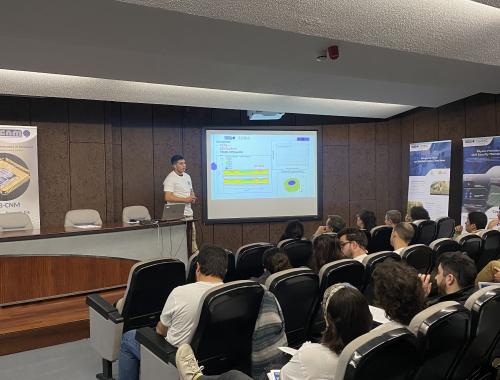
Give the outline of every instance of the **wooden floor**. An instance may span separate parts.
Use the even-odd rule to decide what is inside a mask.
[[[80,295],[53,300],[21,305],[16,305],[0,308],[0,355],[5,355],[82,339],[89,337],[89,316],[88,307],[85,302],[86,295]],[[126,287],[100,293],[105,299],[112,303],[116,301],[123,296]]]

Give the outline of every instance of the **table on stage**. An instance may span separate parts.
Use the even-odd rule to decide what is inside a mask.
[[[120,223],[106,224],[99,228],[84,228],[66,227],[19,231],[5,231],[0,233],[0,276],[2,283],[0,287],[0,305],[8,303],[29,301],[35,299],[49,298],[69,294],[90,292],[95,289],[106,289],[126,284],[130,268],[135,262],[162,257],[179,259],[187,265],[191,248],[192,226],[195,220],[186,220],[145,225]]]

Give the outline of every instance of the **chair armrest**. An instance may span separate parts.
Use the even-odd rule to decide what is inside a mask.
[[[104,299],[98,294],[92,294],[86,297],[86,304],[106,319],[108,319],[115,323],[123,323],[123,318],[114,306]]]
[[[136,330],[136,340],[160,359],[166,363],[169,363],[175,365],[175,360],[173,363],[169,358],[175,357],[175,353],[178,348],[168,343],[164,337],[156,333],[156,329],[149,327],[144,327]]]

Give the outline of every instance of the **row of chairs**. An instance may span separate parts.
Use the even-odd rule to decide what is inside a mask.
[[[403,379],[466,379],[474,375],[486,372],[494,350],[498,342],[500,326],[496,321],[500,310],[500,285],[479,290],[467,301],[465,309],[455,302],[447,302],[435,305],[414,317],[408,328],[392,323],[380,327],[350,343],[340,355],[336,378],[353,379],[373,378],[374,373],[380,378]],[[223,285],[208,292],[200,307],[199,323],[192,336],[191,343],[200,365],[204,365],[206,374],[217,374],[232,369],[238,369],[250,375],[251,337],[262,294],[262,287],[251,281],[242,280]],[[141,347],[141,379],[169,379],[178,376],[174,366],[175,348],[155,333],[153,328],[141,328],[136,335]],[[277,297],[283,310],[287,332],[294,330],[283,303],[298,304],[297,299],[305,299],[314,274],[300,268],[290,270],[269,279],[266,285]],[[299,281],[306,273],[310,278],[309,282]]]
[[[80,209],[76,210],[70,210],[65,214],[64,227],[73,227],[79,225],[89,225],[102,226],[103,222],[99,213],[97,210],[89,209]],[[31,218],[26,214],[22,212],[0,213],[0,231],[20,231],[33,229]],[[139,220],[151,220],[151,217],[147,208],[143,206],[128,206],[123,209],[122,216],[122,220],[125,224],[132,219]]]

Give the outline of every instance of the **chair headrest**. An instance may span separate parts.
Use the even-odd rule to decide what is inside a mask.
[[[491,285],[483,288],[475,292],[466,300],[465,304],[465,308],[469,310],[469,311],[472,310],[474,305],[482,296],[491,291],[494,291],[495,293],[500,294],[500,284],[496,285]]]
[[[318,273],[320,280],[324,276],[325,272],[329,271],[332,268],[340,267],[348,265],[362,265],[359,261],[352,259],[340,259],[326,264],[321,267],[319,273]]]
[[[383,230],[391,230],[392,232],[392,227],[385,225],[381,225],[379,226],[374,227],[370,230],[370,234],[373,235],[375,231],[376,232]]]
[[[266,280],[265,285],[266,288],[269,289],[273,282],[283,277],[292,277],[295,275],[310,274],[314,275],[314,273],[311,269],[304,267],[300,267],[302,268],[296,268],[280,271],[270,275]]]
[[[145,206],[140,205],[136,205],[134,206],[129,206],[124,208],[122,214],[122,220],[125,224],[126,223],[130,221],[130,219],[142,220],[151,220],[151,218],[150,214],[148,210]]]
[[[415,336],[417,336],[419,329],[423,322],[433,315],[453,306],[457,306],[460,304],[454,301],[453,301],[444,301],[446,302],[441,302],[431,306],[425,309],[414,316],[411,321],[408,328]]]
[[[30,218],[27,214],[20,212],[14,212],[10,213],[4,213],[0,214],[0,230],[25,230],[33,228],[32,223]]]
[[[363,345],[369,342],[373,339],[381,336],[386,333],[394,332],[398,330],[406,330],[404,326],[397,322],[390,322],[385,324],[381,325],[376,328],[365,334],[360,336],[349,343],[342,351],[339,357],[337,367],[335,374],[334,379],[344,379],[346,368],[349,362],[357,349]]]
[[[454,242],[453,239],[449,238],[439,238],[430,243],[429,247],[434,250],[436,246],[437,245],[442,243],[443,242]]]
[[[92,224],[98,226],[102,226],[102,220],[97,210],[90,209],[80,209],[76,210],[71,210],[66,213],[64,227],[71,227],[79,225]]]

